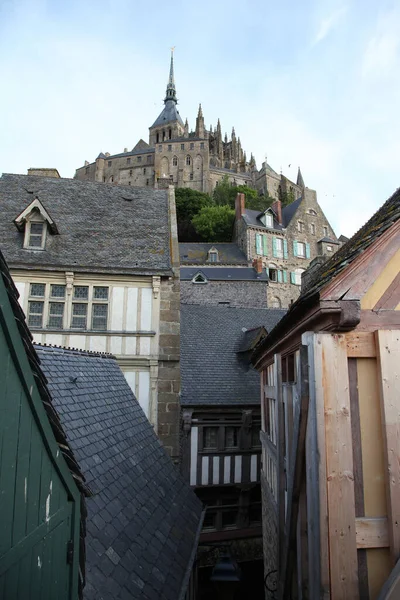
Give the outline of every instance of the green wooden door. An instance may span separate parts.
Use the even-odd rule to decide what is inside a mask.
[[[77,598],[77,570],[79,523],[79,496],[65,462],[56,443],[17,330],[13,328],[15,321],[10,322],[7,306],[1,301],[0,308],[0,598],[10,600],[60,600]]]

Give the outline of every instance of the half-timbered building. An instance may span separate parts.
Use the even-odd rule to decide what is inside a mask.
[[[263,502],[263,529],[266,583],[270,590],[277,575],[278,598],[376,599],[400,556],[400,476],[400,420],[400,191],[397,191],[367,223],[330,259],[321,265],[313,264],[303,279],[303,292],[286,315],[253,352],[252,361],[261,374],[262,448],[261,482]]]

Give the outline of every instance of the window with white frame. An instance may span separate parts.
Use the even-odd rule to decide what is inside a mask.
[[[295,277],[295,284],[297,285],[301,285],[302,274],[304,271],[304,269],[299,268],[297,269],[296,269],[294,273]]]
[[[305,257],[306,255],[306,248],[305,243],[301,242],[297,242],[297,256],[301,257]]]
[[[275,246],[276,252],[275,256],[278,258],[283,258],[283,239],[281,238],[275,238]]]
[[[218,256],[218,251],[214,248],[213,248],[208,251],[208,262],[218,262],[219,257]]]
[[[315,235],[316,231],[314,222],[313,224],[312,222],[310,225],[310,231],[312,235]]]
[[[44,249],[45,244],[46,232],[46,223],[42,221],[28,220],[26,223],[25,231],[24,248],[30,249],[34,249],[39,250]]]
[[[90,323],[90,329],[103,331],[107,329],[108,304],[108,287],[98,286],[93,286],[92,290],[89,286],[74,286],[73,293],[71,329],[88,329],[88,323]]]
[[[304,232],[304,222],[299,220],[297,223],[297,228],[300,233]]]
[[[328,235],[328,227],[324,226],[323,228],[324,236],[327,237]]]

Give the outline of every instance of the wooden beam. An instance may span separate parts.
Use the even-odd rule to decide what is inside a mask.
[[[388,524],[391,558],[394,565],[400,557],[400,330],[376,331],[376,342],[378,353],[378,374],[380,390],[381,413],[384,443],[385,475],[386,479]]]
[[[389,547],[388,521],[386,517],[382,517],[378,518],[356,518],[356,541],[358,549],[375,548],[382,548]]]
[[[264,385],[264,394],[266,398],[275,399],[276,397],[276,390],[275,386],[268,385]]]
[[[376,357],[376,348],[374,334],[371,332],[350,332],[345,334],[347,347],[347,356],[350,358],[372,358]]]
[[[324,393],[326,459],[328,510],[330,580],[331,600],[359,599],[357,550],[355,526],[355,498],[349,384],[349,378],[347,358],[347,347],[345,335],[317,334],[317,338],[322,347],[322,377]]]

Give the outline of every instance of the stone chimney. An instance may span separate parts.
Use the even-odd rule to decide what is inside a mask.
[[[110,154],[109,152],[106,152],[105,155],[107,158],[111,155]]]
[[[244,213],[245,207],[245,194],[243,193],[238,193],[236,197],[235,204],[235,209],[236,215],[235,213],[236,220],[239,220]]]
[[[258,275],[262,274],[263,270],[263,265],[262,258],[260,257],[256,257],[258,258],[253,259],[253,264],[252,262],[253,267]]]
[[[273,211],[274,211],[279,224],[282,225],[282,205],[280,200],[276,200],[272,205],[271,207]]]
[[[126,146],[124,149],[124,153],[127,153],[128,152],[128,148]]]
[[[28,175],[40,176],[45,177],[60,178],[60,175],[57,169],[53,168],[29,168],[28,171]]]

